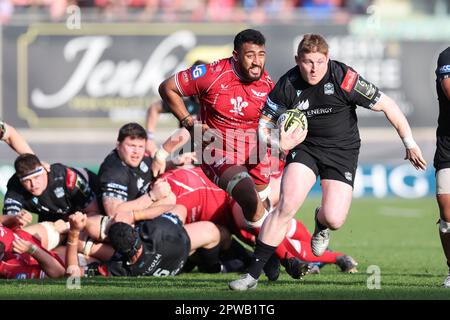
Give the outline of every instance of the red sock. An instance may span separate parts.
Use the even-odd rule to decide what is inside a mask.
[[[312,236],[311,235],[304,224],[299,220],[295,219],[296,224],[296,228],[294,234],[289,238],[295,239],[301,241],[309,242],[310,241]]]
[[[336,263],[336,258],[343,255],[343,253],[337,252],[332,252],[327,249],[322,256],[318,257],[314,256],[309,241],[305,241],[291,240],[285,239],[284,244],[285,248],[293,255],[303,261],[310,262],[334,263]]]
[[[291,253],[291,252],[286,245],[287,244],[289,244],[287,238],[285,238],[282,243],[278,246],[275,252],[277,256],[281,259],[290,258],[295,256]]]

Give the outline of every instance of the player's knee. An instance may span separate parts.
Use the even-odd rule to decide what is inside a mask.
[[[284,220],[289,221],[294,217],[297,211],[299,206],[296,200],[289,197],[283,197],[283,198],[280,203],[279,208],[279,218]]]
[[[336,230],[341,228],[345,221],[345,218],[339,217],[332,217],[334,216],[328,217],[326,215],[325,219],[325,223],[328,227],[328,228],[332,230]]]
[[[47,235],[47,240],[48,238],[46,249],[48,250],[52,250],[58,246],[60,242],[61,238],[60,239],[60,234],[57,230],[52,222],[41,222],[43,223],[39,223],[46,229]]]
[[[220,231],[216,225],[214,223],[205,221],[206,223],[202,226],[203,234],[206,235],[207,239],[207,245],[203,247],[207,248],[211,248],[217,246],[220,242],[221,236]]]

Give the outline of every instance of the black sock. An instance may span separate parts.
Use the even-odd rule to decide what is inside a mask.
[[[264,243],[258,239],[257,239],[255,248],[254,259],[252,263],[248,269],[248,272],[253,278],[258,279],[262,272],[263,268],[266,263],[270,258],[275,251],[277,247],[271,246]]]
[[[213,273],[217,273],[221,271],[221,264],[219,260],[220,246],[218,245],[210,249],[202,248],[197,249],[197,251],[201,260],[198,264],[198,268],[200,272]]]
[[[248,250],[240,243],[236,240],[237,239],[232,238],[230,248],[221,254],[221,261],[228,260],[238,259],[241,260],[246,266],[250,265],[251,261],[252,261],[253,253]]]
[[[318,217],[317,219],[317,214],[315,217],[315,221],[318,229],[321,231],[327,229],[328,227],[319,222]]]

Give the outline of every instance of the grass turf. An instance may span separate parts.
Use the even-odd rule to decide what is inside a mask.
[[[263,275],[256,290],[245,292],[231,292],[227,285],[229,281],[238,277],[237,273],[209,275],[195,272],[168,278],[149,277],[145,278],[85,278],[81,280],[81,290],[69,290],[66,286],[66,279],[54,280],[0,280],[0,299],[169,299],[194,300],[215,299],[254,300],[329,299],[450,299],[450,291],[438,287],[448,272],[440,243],[436,223],[438,213],[434,197],[414,200],[394,199],[354,199],[347,222],[341,230],[332,233],[331,248],[349,254],[359,262],[359,274],[341,274],[334,265],[325,266],[319,275],[308,275],[302,280],[293,280],[284,271],[276,283],[268,283]],[[319,203],[320,199],[312,199],[307,201],[297,216],[303,220],[311,231],[313,227],[313,210]],[[368,290],[367,283],[372,275],[366,272],[370,265],[377,265],[381,272],[381,290]]]

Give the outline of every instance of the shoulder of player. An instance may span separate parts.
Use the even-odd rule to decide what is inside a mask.
[[[99,172],[99,176],[103,171],[115,170],[121,168],[125,169],[126,167],[118,155],[115,149],[108,154],[100,166]]]
[[[285,95],[290,92],[295,92],[295,87],[294,83],[296,83],[301,76],[297,65],[289,70],[283,75],[280,78],[276,84],[275,89],[276,90],[283,95]]]
[[[448,47],[440,53],[438,58],[438,62],[442,62],[446,63],[450,62],[450,47]],[[0,120],[1,122],[1,118]]]
[[[329,64],[330,72],[330,80],[337,85],[337,87],[348,93],[351,91],[355,84],[358,79],[359,75],[353,68],[349,66],[344,63],[334,60],[330,60],[330,66]]]
[[[355,70],[346,64],[339,61],[333,60],[330,59],[329,65],[330,71],[330,76],[335,80],[338,82],[343,80],[349,71],[350,69],[350,72],[356,72]]]
[[[226,58],[211,63],[207,65],[207,79],[210,84],[207,90],[214,87],[219,86],[219,84],[227,83],[235,79],[235,73],[231,62],[231,58]]]
[[[49,175],[52,176],[60,176],[64,175],[66,170],[68,167],[60,163],[53,163],[55,164],[51,164],[50,167]]]
[[[19,178],[16,173],[11,176],[7,183],[7,190],[20,191],[25,190],[21,184]]]

